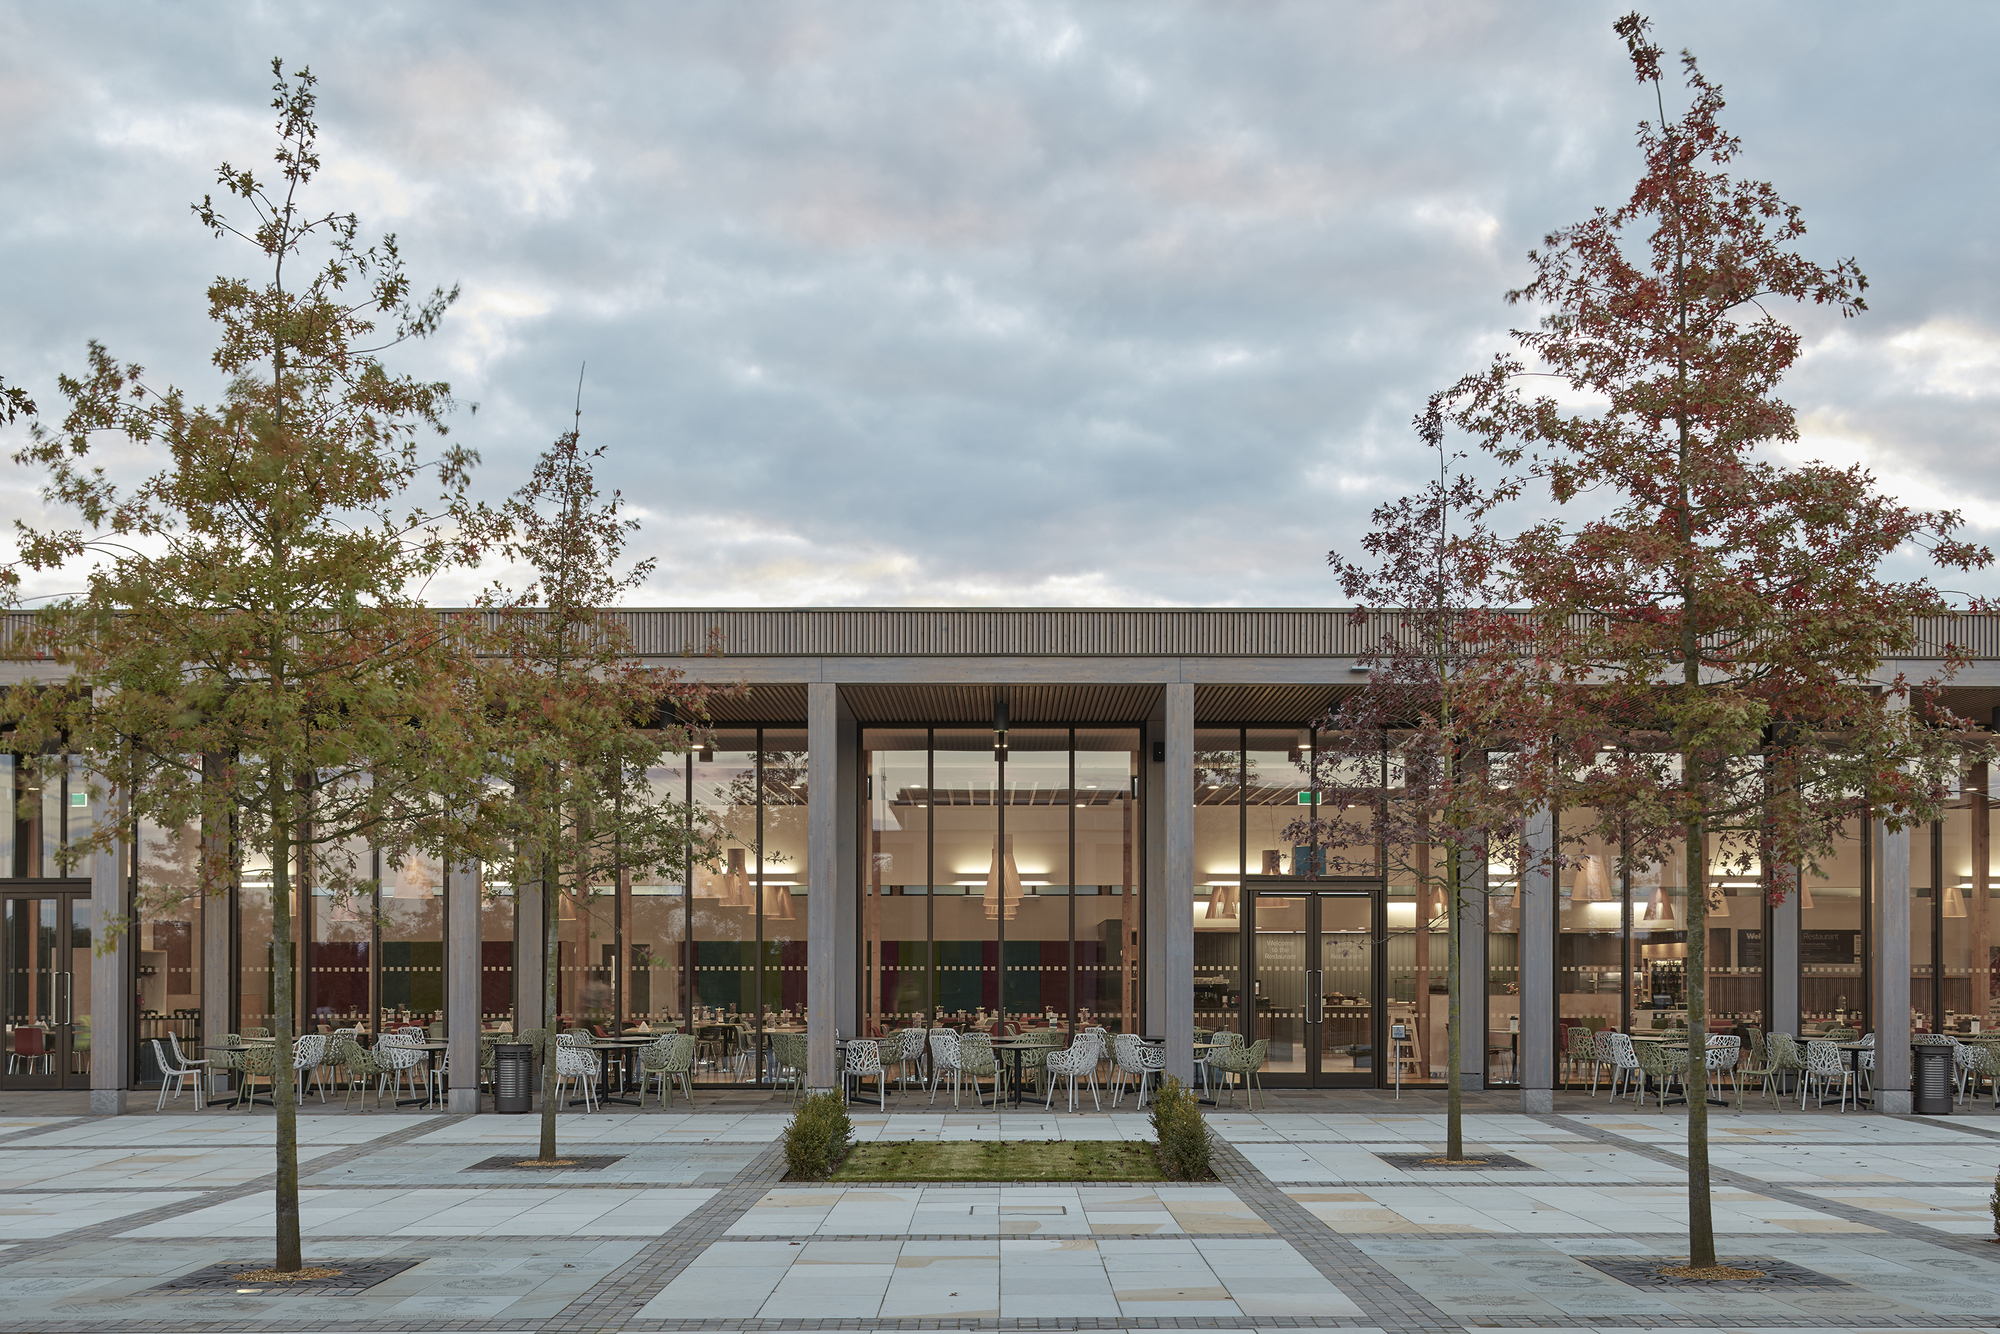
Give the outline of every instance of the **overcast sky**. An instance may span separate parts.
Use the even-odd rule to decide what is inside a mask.
[[[325,174],[311,202],[360,213],[364,232],[396,231],[417,280],[464,288],[442,334],[393,364],[451,380],[490,495],[518,486],[535,452],[567,426],[579,364],[587,361],[584,431],[645,524],[637,545],[660,569],[635,602],[658,604],[1330,605],[1341,601],[1324,554],[1353,545],[1373,504],[1419,485],[1428,461],[1407,426],[1421,400],[1503,346],[1525,252],[1545,232],[1624,199],[1639,170],[1632,130],[1651,108],[1609,26],[1622,4],[1014,2],[572,4],[146,4],[0,4],[0,372],[50,406],[91,336],[205,400],[217,398],[202,291],[214,274],[255,272],[242,246],[211,239],[188,215],[221,161],[269,163],[268,59],[310,65],[320,79]],[[2000,546],[2000,299],[1994,273],[2000,11],[1990,4],[1653,4],[1662,44],[1691,47],[1725,91],[1742,163],[1804,209],[1813,258],[1858,257],[1873,309],[1856,323],[1808,323],[1808,353],[1785,387],[1805,427],[1800,456],[1863,462],[1910,502],[1963,508],[1976,534]],[[0,520],[36,513],[35,478],[8,469]]]

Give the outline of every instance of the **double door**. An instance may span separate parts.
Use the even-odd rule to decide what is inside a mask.
[[[1309,885],[1248,883],[1244,899],[1245,974],[1253,980],[1244,1001],[1247,1040],[1270,1039],[1261,1078],[1271,1086],[1306,1087],[1376,1087],[1383,1047],[1378,998],[1382,992],[1381,897],[1378,885],[1322,881]]]
[[[91,903],[88,890],[10,888],[0,896],[0,1021],[4,1021],[5,1064],[0,1070],[0,1089],[88,1089],[91,1055],[90,1018],[92,952]]]

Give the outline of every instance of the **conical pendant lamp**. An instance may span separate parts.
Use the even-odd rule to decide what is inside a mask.
[[[987,920],[1015,920],[1022,893],[1022,885],[1014,853],[1014,836],[1009,834],[1004,837],[1004,845],[997,849],[987,879],[983,904]]]

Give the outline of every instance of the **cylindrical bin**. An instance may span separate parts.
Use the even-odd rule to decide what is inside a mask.
[[[1950,1114],[1953,1101],[1953,1048],[1947,1045],[1912,1044],[1912,1107],[1915,1114],[1932,1115]]]
[[[533,1081],[533,1046],[525,1043],[502,1043],[494,1045],[495,1067],[495,1110],[499,1113],[528,1113],[531,1109],[531,1092]]]

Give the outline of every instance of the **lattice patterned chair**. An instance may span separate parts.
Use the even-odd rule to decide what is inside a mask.
[[[781,1084],[788,1090],[788,1101],[794,1099],[803,1088],[809,1056],[808,1035],[803,1033],[778,1033],[771,1036],[772,1058],[771,1076],[774,1089]]]
[[[1138,1091],[1137,1107],[1143,1108],[1151,1082],[1164,1069],[1165,1053],[1163,1049],[1145,1043],[1135,1034],[1121,1032],[1113,1036],[1112,1051],[1117,1074],[1113,1092],[1113,1107],[1118,1107],[1129,1076]]]
[[[1754,1045],[1761,1049],[1761,1059],[1753,1059],[1753,1066],[1740,1072],[1742,1077],[1761,1081],[1761,1090],[1770,1097],[1775,1108],[1780,1106],[1780,1087],[1783,1076],[1793,1067],[1787,1057],[1793,1050],[1790,1035],[1772,1034],[1767,1038],[1761,1038]],[[1743,1102],[1742,1082],[1739,1078],[1737,1097],[1737,1110],[1741,1113]]]
[[[639,1097],[642,1104],[647,1082],[658,1081],[662,1109],[671,1101],[673,1081],[679,1079],[689,1102],[693,1107],[691,1077],[696,1058],[697,1043],[694,1035],[670,1034],[640,1048],[639,1063],[641,1072]]]
[[[2000,1111],[2000,1043],[1990,1040],[1976,1040],[1959,1043],[1953,1055],[1956,1063],[1959,1102],[1963,1105],[1968,1096],[1977,1097],[1979,1090],[1979,1082],[1983,1079],[1992,1081],[1995,1109]]]
[[[331,1058],[334,1065],[345,1073],[343,1109],[357,1089],[360,1093],[362,1110],[366,1111],[366,1094],[371,1083],[376,1086],[378,1111],[381,1099],[381,1084],[385,1078],[385,1068],[371,1052],[363,1048],[352,1037],[337,1037],[332,1045]]]
[[[1840,1111],[1845,1112],[1850,1093],[1855,1092],[1856,1072],[1847,1067],[1835,1043],[1831,1040],[1817,1039],[1806,1043],[1806,1065],[1805,1078],[1802,1083],[1801,1106],[1803,1111],[1805,1098],[1816,1083],[1819,1088],[1819,1106],[1823,1108],[1828,1086],[1837,1081],[1841,1089]]]
[[[1609,1081],[1608,1100],[1615,1099],[1623,1091],[1629,1095],[1635,1087],[1644,1088],[1638,1077],[1642,1070],[1633,1041],[1629,1035],[1621,1032],[1607,1032],[1599,1036],[1607,1040],[1610,1052],[1611,1077]]]
[[[1616,1069],[1613,1046],[1611,1042],[1612,1030],[1599,1030],[1592,1038],[1590,1095],[1594,1097],[1600,1078],[1612,1074]]]
[[[989,1034],[982,1032],[970,1032],[959,1035],[957,1047],[958,1073],[971,1081],[976,1103],[980,1101],[979,1081],[983,1078],[991,1080],[994,1099],[997,1106],[1000,1093],[999,1065]],[[953,1100],[956,1106],[956,1081]]]
[[[883,1063],[881,1045],[877,1040],[857,1038],[847,1042],[843,1069],[843,1093],[851,1082],[857,1086],[863,1080],[873,1076],[876,1082],[881,1109],[886,1113],[886,1090],[888,1079],[887,1070]]]
[[[1563,1055],[1563,1082],[1581,1081],[1581,1071],[1586,1067],[1594,1065],[1596,1058],[1596,1046],[1593,1033],[1587,1026],[1569,1026],[1566,1031],[1566,1043]]]
[[[255,1085],[259,1079],[264,1080],[275,1096],[275,1079],[277,1071],[277,1051],[274,1045],[261,1044],[254,1046],[247,1046],[242,1049],[242,1084],[235,1106],[238,1110],[246,1106],[255,1109]]]
[[[1704,1095],[1711,1082],[1720,1093],[1722,1077],[1726,1074],[1735,1087],[1739,1109],[1741,1105],[1741,1082],[1736,1070],[1741,1056],[1742,1038],[1734,1034],[1711,1034],[1706,1041]]]
[[[378,1074],[378,1108],[380,1103],[383,1083],[389,1087],[393,1101],[400,1101],[402,1081],[407,1076],[413,1099],[421,1089],[427,1103],[429,1091],[420,1068],[426,1064],[426,1053],[411,1044],[412,1039],[396,1034],[385,1035],[372,1051]]]
[[[1232,1074],[1240,1076],[1250,1110],[1255,1111],[1253,1087],[1256,1092],[1262,1092],[1260,1072],[1264,1064],[1270,1041],[1267,1037],[1245,1046],[1239,1042],[1211,1054],[1210,1063],[1223,1076],[1224,1084],[1230,1091],[1231,1105],[1234,1105],[1234,1086],[1229,1084],[1228,1076]]]
[[[1641,1076],[1638,1091],[1638,1101],[1642,1108],[1649,1088],[1657,1094],[1662,1111],[1665,1097],[1676,1074],[1670,1055],[1661,1042],[1646,1041],[1633,1044]],[[1683,1058],[1684,1069],[1685,1053],[1679,1053]]]
[[[319,1087],[321,1098],[325,1102],[325,1090],[320,1071],[327,1062],[329,1035],[316,1033],[303,1035],[295,1039],[293,1046],[293,1066],[299,1101],[303,1102],[307,1089],[309,1075],[312,1084]]]
[[[583,1086],[586,1111],[596,1111],[597,1086],[599,1070],[598,1061],[585,1044],[560,1041],[556,1049],[557,1072],[556,1095],[560,1104],[563,1099],[563,1091],[566,1083],[573,1089],[579,1082]],[[560,1038],[569,1038],[567,1033]]]
[[[1076,1083],[1079,1078],[1087,1079],[1095,1108],[1101,1110],[1096,1078],[1097,1068],[1104,1055],[1101,1038],[1096,1032],[1084,1032],[1068,1050],[1050,1050],[1044,1059],[1048,1088],[1045,1098],[1045,1109],[1052,1103],[1054,1084],[1059,1077],[1068,1079],[1069,1111],[1076,1111]]]
[[[927,1043],[928,1032],[925,1028],[906,1027],[896,1031],[883,1047],[883,1059],[886,1064],[896,1066],[899,1085],[907,1092],[913,1070],[919,1085],[923,1085],[922,1062]]]
[[[1204,1089],[1213,1097],[1212,1076],[1222,1073],[1219,1059],[1226,1057],[1229,1049],[1242,1046],[1243,1039],[1240,1034],[1229,1030],[1217,1030],[1209,1036],[1208,1041],[1215,1044],[1215,1049],[1210,1051],[1204,1058],[1196,1063]]]

